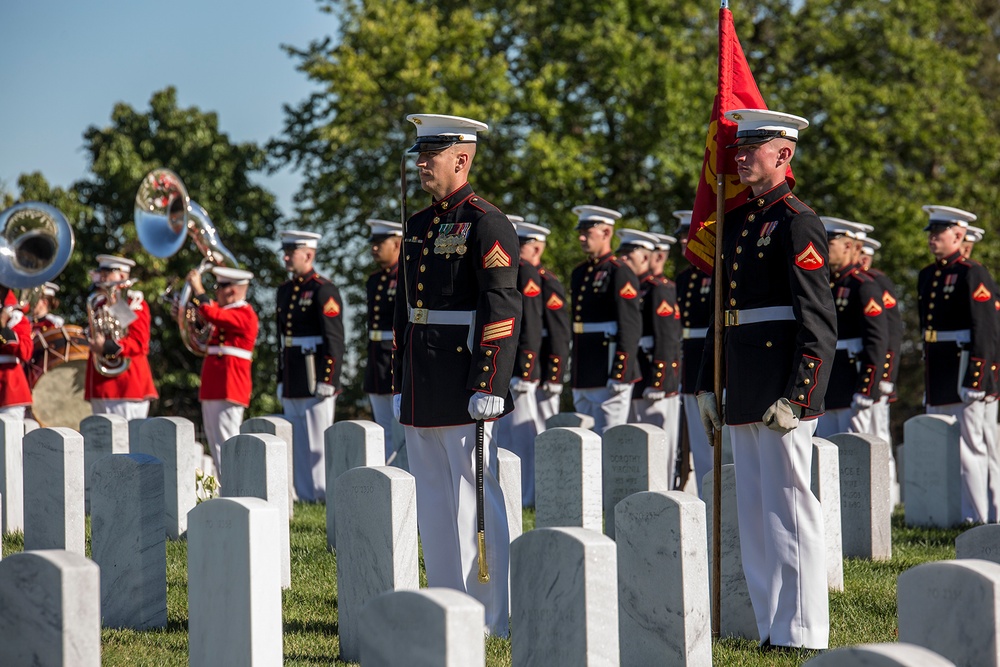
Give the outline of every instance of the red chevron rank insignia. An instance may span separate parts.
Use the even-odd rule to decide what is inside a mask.
[[[674,314],[674,309],[666,300],[662,300],[655,312],[658,316],[665,317],[670,316]]]
[[[983,302],[989,300],[992,296],[990,291],[985,287],[984,283],[980,283],[977,289],[973,292],[972,297],[975,301],[979,302]]]
[[[865,307],[863,311],[865,315],[871,317],[879,315],[883,312],[883,307],[873,298],[871,298],[868,303]]]
[[[811,241],[806,248],[795,257],[795,264],[800,268],[810,271],[819,269],[825,265],[825,261],[823,257],[817,250]]]
[[[526,284],[523,292],[525,296],[532,297],[538,296],[541,292],[541,289],[537,283],[533,279],[529,279],[529,282]]]
[[[627,299],[632,299],[637,296],[637,292],[635,288],[630,284],[632,283],[628,283],[619,290],[619,294],[622,298]]]
[[[891,309],[897,305],[897,301],[886,289],[882,296],[882,301],[885,308]]]
[[[565,302],[556,294],[552,294],[546,303],[546,308],[553,310],[558,310],[562,308]]]
[[[490,250],[482,257],[483,269],[489,269],[507,267],[511,267],[511,259],[510,254],[506,253],[498,241],[495,241]]]
[[[341,311],[341,307],[331,295],[323,307],[323,314],[327,317],[334,317],[339,315]]]

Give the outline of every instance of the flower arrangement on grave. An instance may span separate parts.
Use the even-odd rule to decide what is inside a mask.
[[[218,497],[220,489],[220,485],[216,477],[212,475],[208,475],[200,468],[195,468],[196,488],[196,502],[199,504],[204,501]]]

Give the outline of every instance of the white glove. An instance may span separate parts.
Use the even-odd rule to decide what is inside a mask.
[[[283,398],[283,383],[279,382],[277,385],[277,399],[280,400]]]
[[[852,397],[851,410],[858,411],[872,407],[874,400],[870,397],[860,393],[855,393]]]
[[[315,395],[317,397],[325,398],[334,396],[335,392],[335,388],[333,385],[325,383],[319,383],[316,388]]]
[[[482,392],[477,392],[470,397],[468,407],[468,411],[471,417],[475,420],[482,420],[491,419],[499,416],[503,413],[504,407],[504,401],[503,397],[491,394],[487,394]]]
[[[801,412],[801,406],[792,404],[787,398],[781,398],[776,401],[767,409],[761,419],[768,428],[783,435],[795,429],[798,425]]]
[[[879,381],[879,390],[882,395],[887,396],[891,395],[894,391],[894,383],[887,381]]]
[[[987,395],[984,399],[985,402],[989,404],[994,402],[998,400],[998,399],[997,395]]]
[[[714,430],[722,431],[723,423],[719,415],[716,403],[716,395],[712,392],[704,392],[696,396],[698,407],[702,422],[710,443],[714,441]]]
[[[985,399],[986,392],[982,390],[975,390],[964,387],[960,388],[960,396],[962,401],[966,404]]]
[[[546,397],[550,398],[561,394],[563,389],[563,384],[559,383],[549,382],[545,382],[542,387]]]
[[[619,382],[612,380],[608,380],[606,384],[607,387],[613,396],[621,394],[632,389],[632,384],[628,383]]]
[[[397,422],[400,420],[401,410],[401,394],[393,394],[392,399],[392,408],[394,416]]]
[[[509,387],[511,392],[516,393],[526,393],[530,391],[535,387],[535,383],[519,379],[520,378],[512,378]]]
[[[658,390],[651,387],[647,387],[647,388],[643,390],[642,397],[645,399],[652,401],[657,401],[666,398],[666,392],[662,390]]]

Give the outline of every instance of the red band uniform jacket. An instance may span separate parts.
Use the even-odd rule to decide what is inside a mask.
[[[850,408],[854,393],[862,394],[876,400],[881,396],[878,385],[883,378],[884,367],[889,340],[888,319],[882,297],[883,290],[875,280],[861,269],[859,265],[852,265],[839,272],[834,272],[831,277],[831,287],[837,314],[838,348],[834,356],[829,385],[826,396],[826,409]]]
[[[128,299],[130,309],[136,316],[136,320],[129,325],[127,335],[117,342],[108,340],[105,345],[105,352],[115,352],[115,356],[129,359],[128,369],[116,376],[110,377],[100,374],[93,365],[93,353],[91,353],[86,372],[85,400],[97,399],[120,400],[149,400],[157,398],[158,394],[153,381],[148,360],[150,337],[150,314],[148,305],[144,300],[142,292],[129,290],[124,297]]]
[[[513,377],[525,381],[539,381],[542,374],[542,364],[541,349],[544,309],[541,284],[542,280],[538,267],[520,260],[518,271],[518,288],[521,293],[522,315],[517,354]]]
[[[0,407],[28,406],[32,404],[32,395],[23,365],[30,360],[33,352],[32,326],[21,310],[14,310],[6,327],[0,329]]]
[[[640,399],[644,390],[648,388],[665,392],[667,396],[677,395],[680,384],[681,320],[676,301],[676,284],[663,276],[657,276],[647,273],[640,282],[640,293],[643,328],[638,357],[641,378],[634,386],[632,399]],[[653,345],[645,346],[646,341]]]
[[[505,397],[505,415],[514,408],[508,391],[515,365],[521,318],[521,295],[517,287],[519,244],[513,225],[501,211],[477,195],[468,183],[454,192],[411,216],[404,225],[400,283],[406,298],[397,298],[394,318],[393,393],[401,393],[401,424],[419,427],[439,427],[474,423],[468,411],[468,401],[476,391]],[[436,316],[462,318],[472,310],[472,325],[433,323]],[[425,322],[410,322],[409,311],[414,309],[414,319],[432,318]]]
[[[747,202],[725,215],[722,259],[724,283],[716,287],[723,290],[723,307],[728,310],[748,310],[767,307],[791,307],[794,319],[725,327],[722,378],[727,393],[725,421],[732,426],[760,422],[766,409],[782,396],[801,407],[804,420],[822,415],[837,335],[835,310],[829,280],[827,235],[817,215],[792,194],[785,182],[758,196],[750,196]],[[706,346],[699,377],[699,390],[713,391],[714,357],[711,344]]]
[[[368,356],[363,383],[363,392],[371,394],[392,394],[392,356],[393,350],[392,331],[397,285],[397,264],[372,272],[366,281],[368,342],[367,347]]]
[[[996,352],[997,321],[993,280],[987,269],[979,263],[965,259],[957,252],[922,269],[918,277],[918,306],[924,346],[926,404],[934,406],[960,403],[959,386],[976,391],[988,391],[992,380],[987,375]],[[937,340],[960,331],[962,340]]]
[[[216,327],[208,343],[209,347],[234,347],[252,355],[258,333],[259,323],[257,315],[248,302],[240,301],[224,307],[204,295],[192,296],[192,302],[196,304],[203,319]],[[203,360],[199,400],[226,400],[249,408],[252,389],[252,359],[224,353],[208,353]]]
[[[539,274],[542,280],[543,324],[540,354],[544,366],[541,372],[541,381],[562,385],[566,364],[569,358],[571,331],[567,300],[564,286],[553,273],[544,267],[539,267]]]
[[[677,276],[678,304],[681,313],[682,335],[681,349],[682,367],[680,392],[687,394],[696,394],[700,366],[706,343],[713,334],[708,330],[709,322],[714,306],[712,289],[713,277],[706,274],[696,267],[690,266]]]
[[[282,350],[278,357],[278,378],[283,384],[281,397],[290,399],[313,397],[315,391],[310,389],[306,366],[312,360],[317,386],[321,383],[332,385],[338,395],[341,389],[341,371],[345,350],[345,340],[343,318],[343,302],[338,288],[331,282],[311,270],[307,275],[296,276],[279,286],[277,297],[277,318],[280,341]]]
[[[571,289],[573,297],[572,387],[577,388],[605,387],[609,379],[616,382],[633,383],[640,379],[640,369],[636,358],[642,329],[639,282],[633,271],[613,254],[609,253],[594,259],[588,259],[574,268],[571,277]],[[603,323],[616,325],[618,331],[613,334],[607,331],[585,331],[588,325],[596,326]]]

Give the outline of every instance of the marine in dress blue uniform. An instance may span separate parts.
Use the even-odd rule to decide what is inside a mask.
[[[539,264],[539,274],[542,280],[543,320],[542,340],[540,354],[542,361],[542,374],[541,383],[536,393],[540,417],[544,423],[551,417],[560,411],[560,399],[564,385],[564,379],[570,352],[571,331],[569,312],[569,304],[563,284],[551,270]],[[547,229],[540,239],[536,238],[543,253]]]
[[[738,516],[743,567],[762,645],[824,649],[829,642],[829,615],[823,510],[811,490],[812,436],[823,405],[836,344],[836,314],[830,289],[826,233],[818,216],[791,193],[785,177],[801,129],[809,124],[804,118],[766,110],[737,110],[726,113],[727,118],[738,123],[736,164],[742,184],[749,186],[748,201],[726,214],[720,258],[725,282],[718,285],[726,308],[722,376],[726,393],[725,418],[729,427],[736,470]],[[711,349],[706,349],[699,379],[699,405],[708,428],[722,428],[713,392],[714,356]]]

